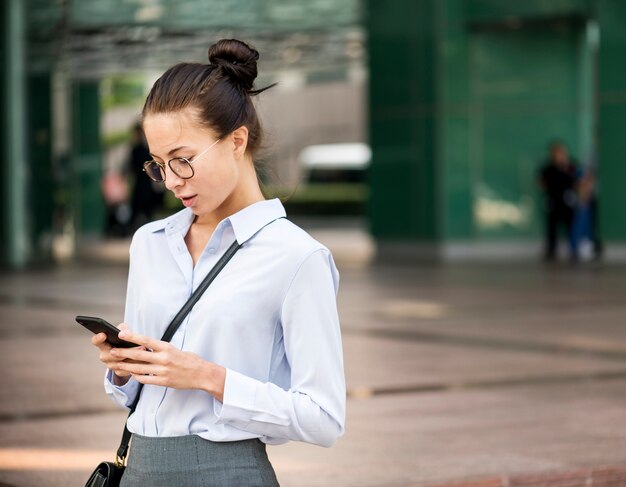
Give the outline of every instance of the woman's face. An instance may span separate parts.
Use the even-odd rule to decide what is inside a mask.
[[[216,135],[210,130],[196,122],[191,109],[186,109],[178,112],[169,113],[149,114],[144,119],[144,130],[151,154],[155,161],[166,165],[166,177],[165,184],[168,189],[198,216],[213,213],[225,204],[235,191],[240,181],[240,167],[237,156],[240,152],[232,136],[228,136],[211,147],[217,140]],[[176,157],[184,157],[192,162],[194,173],[191,179],[181,179],[167,165],[168,161]],[[202,154],[210,146],[209,150]]]

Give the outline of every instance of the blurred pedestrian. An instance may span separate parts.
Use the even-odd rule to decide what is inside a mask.
[[[566,147],[561,141],[553,141],[549,146],[549,154],[539,173],[538,182],[544,193],[545,225],[545,260],[550,261],[555,260],[557,253],[559,232],[565,232],[570,249],[570,257],[576,260],[576,250],[573,245],[572,225],[576,203],[576,183],[577,167],[570,157]]]
[[[602,247],[598,233],[597,214],[597,194],[596,173],[594,165],[589,165],[579,171],[576,188],[577,194],[577,199],[576,206],[572,228],[572,244],[576,258],[582,258],[586,260],[590,258],[597,259],[601,257]]]
[[[129,163],[130,171],[133,176],[133,188],[131,198],[131,212],[132,230],[134,231],[144,224],[152,220],[156,210],[162,206],[164,193],[161,189],[157,189],[150,179],[145,176],[143,169],[144,163],[152,158],[149,152],[143,131],[140,124],[136,124],[132,133],[130,158]]]
[[[115,170],[107,170],[104,175],[101,182],[101,189],[105,204],[105,235],[108,237],[125,237],[129,231],[131,217],[128,202],[128,184],[123,174]]]
[[[346,395],[340,331],[336,303],[339,276],[330,251],[289,220],[279,199],[265,200],[260,188],[254,158],[263,138],[252,97],[268,88],[254,89],[259,53],[241,40],[220,40],[209,49],[209,64],[183,63],[171,67],[153,86],[143,110],[143,124],[153,160],[145,164],[146,174],[180,198],[186,208],[168,218],[147,224],[136,232],[131,243],[125,322],[119,325],[121,338],[137,344],[138,348],[110,348],[103,333],[94,336],[93,343],[100,349],[100,359],[108,366],[104,389],[121,405],[131,405],[137,395],[140,399],[135,411],[128,419],[128,428],[134,436],[121,486],[221,485],[262,486],[278,485],[265,445],[297,440],[329,447],[344,431]],[[168,323],[225,250],[242,246],[199,300],[169,343],[159,339]],[[146,384],[138,396],[138,384]]]

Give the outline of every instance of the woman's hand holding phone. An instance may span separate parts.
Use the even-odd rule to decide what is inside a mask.
[[[100,359],[113,373],[113,383],[118,386],[126,384],[132,375],[141,384],[150,384],[179,389],[195,389],[204,390],[223,402],[226,373],[226,368],[205,360],[194,353],[180,350],[169,343],[133,333],[124,322],[116,328],[120,330],[118,338],[122,341],[115,348],[107,340],[107,333],[103,332],[96,333],[92,338],[92,344],[100,350]],[[102,329],[91,326],[91,322],[102,325],[100,318],[81,317],[77,317],[77,321],[95,331]],[[115,333],[113,325],[106,324],[105,328],[110,336]],[[138,344],[131,348],[129,344]]]
[[[143,350],[139,348],[113,348],[110,354],[127,360],[118,362],[116,367],[131,374],[140,383],[180,389],[193,389],[204,390],[223,403],[226,374],[226,368],[205,360],[195,353],[188,351],[182,351],[171,343],[136,334],[127,329],[120,333],[120,339],[143,345]]]
[[[103,332],[93,335],[91,340],[92,344],[98,348],[100,352],[99,358],[114,374],[114,385],[121,386],[127,383],[132,373],[120,369],[118,364],[122,362],[137,363],[144,363],[142,362],[136,362],[128,359],[117,357],[111,354],[112,346],[107,341],[107,335]],[[128,330],[128,326],[124,323],[120,323],[117,329],[124,330]],[[138,345],[135,349],[145,351],[146,347]]]

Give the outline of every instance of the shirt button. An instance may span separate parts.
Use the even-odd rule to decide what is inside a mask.
[[[209,247],[208,252],[212,254],[216,252],[215,248],[210,248]]]

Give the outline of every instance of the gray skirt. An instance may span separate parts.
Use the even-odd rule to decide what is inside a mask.
[[[176,437],[155,438],[133,434],[127,465],[120,486],[125,487],[172,487],[211,487],[215,486],[250,487],[275,487],[279,485],[275,473],[266,453],[266,445],[257,439],[229,442],[212,442],[195,435]]]

